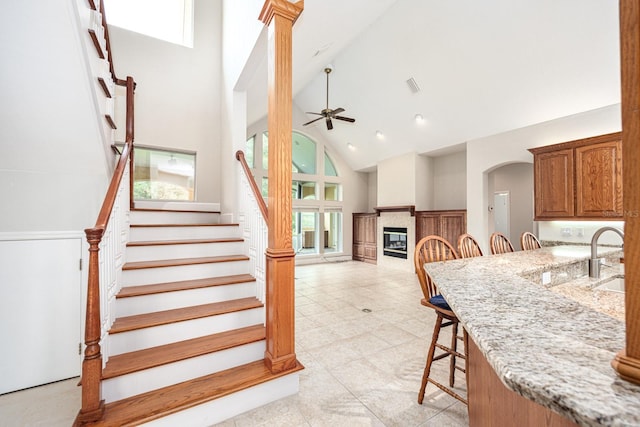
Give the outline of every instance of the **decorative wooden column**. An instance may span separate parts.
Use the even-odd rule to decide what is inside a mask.
[[[625,295],[626,347],[612,360],[612,365],[621,378],[640,384],[640,181],[640,169],[637,165],[640,161],[640,3],[636,0],[620,0],[619,6],[620,14],[621,82],[622,133],[623,145],[623,167],[625,238],[624,246],[625,258]]]
[[[266,0],[259,18],[268,28],[268,121],[269,141],[268,164],[268,245],[266,252],[266,340],[265,363],[272,372],[280,372],[296,367],[295,342],[294,280],[295,256],[292,245],[292,196],[291,192],[292,174],[292,32],[293,24],[303,10],[303,0],[294,4],[284,0]]]

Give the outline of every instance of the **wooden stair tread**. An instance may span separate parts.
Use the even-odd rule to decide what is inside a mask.
[[[294,368],[278,373],[271,373],[261,360],[226,370],[131,397],[105,405],[104,418],[98,422],[86,424],[92,426],[122,426],[137,425],[157,419],[231,394],[248,388],[304,369],[304,368],[297,360]]]
[[[199,239],[168,240],[160,241],[139,241],[129,242],[125,245],[128,247],[151,246],[175,245],[190,244],[222,243],[235,242],[241,242],[244,240],[241,238],[221,238]]]
[[[216,227],[235,226],[240,225],[236,223],[184,223],[162,224],[154,224],[142,223],[140,224],[130,224],[130,227],[135,228],[142,228],[165,227]]]
[[[164,260],[141,261],[125,263],[122,268],[124,270],[133,270],[149,268],[155,268],[179,266],[201,264],[226,262],[241,261],[249,260],[249,257],[242,255],[226,255],[224,256],[203,257],[191,258],[184,258]]]
[[[190,358],[262,340],[265,338],[265,327],[261,324],[191,339],[118,355],[110,357],[102,374],[102,379],[107,379],[143,370]]]
[[[239,311],[262,307],[263,305],[257,298],[252,297],[238,299],[225,301],[175,309],[161,311],[143,314],[121,317],[115,320],[109,332],[111,334],[167,324]]]
[[[255,281],[255,277],[249,274],[240,274],[236,275],[222,276],[210,278],[152,284],[148,285],[128,286],[122,288],[115,298],[123,298],[140,296],[161,293],[202,288],[242,283]]]

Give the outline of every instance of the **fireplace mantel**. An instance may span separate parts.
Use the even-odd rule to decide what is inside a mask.
[[[379,216],[381,212],[409,212],[410,216],[415,216],[415,206],[413,205],[406,205],[402,206],[397,206],[377,207],[374,208],[378,217]]]

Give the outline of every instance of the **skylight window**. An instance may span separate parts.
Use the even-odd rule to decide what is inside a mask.
[[[159,39],[188,47],[193,47],[193,0],[103,0],[105,5],[105,11],[109,24]]]

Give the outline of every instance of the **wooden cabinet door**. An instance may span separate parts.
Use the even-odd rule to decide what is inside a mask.
[[[622,141],[613,141],[575,148],[576,172],[576,215],[583,217],[610,217],[617,218],[622,217],[623,210],[622,201]]]
[[[458,237],[466,232],[466,212],[452,212],[450,213],[441,213],[440,228],[441,236],[448,240],[456,248]]]
[[[551,152],[536,154],[534,161],[535,210],[536,219],[567,217],[575,216],[574,201],[574,158],[573,149],[565,149]]]
[[[416,226],[416,245],[420,239],[429,235],[440,235],[441,232],[440,227],[440,215],[436,213],[431,213],[425,211],[421,212],[416,212],[415,216]]]
[[[375,214],[371,214],[363,218],[364,222],[364,244],[371,245],[375,246],[377,240],[376,236],[377,232],[377,218]]]
[[[353,213],[353,249],[352,258],[356,260],[375,263],[377,256],[377,248],[376,244],[377,238],[377,214]]]

